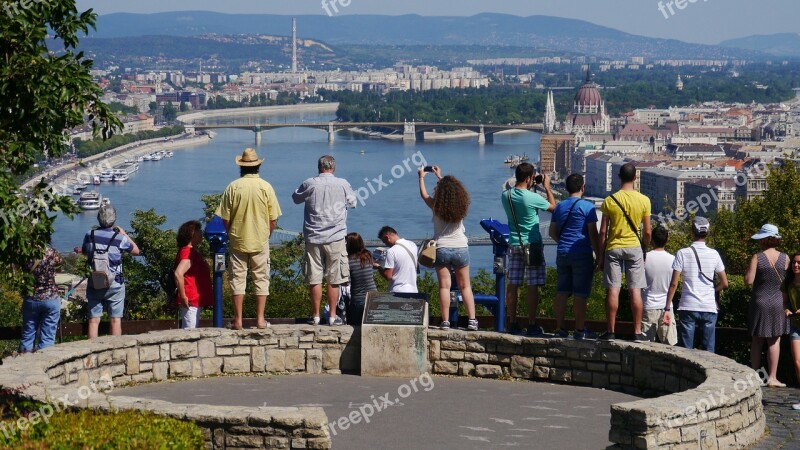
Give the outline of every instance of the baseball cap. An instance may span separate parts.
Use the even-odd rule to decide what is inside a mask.
[[[703,236],[708,233],[710,228],[710,224],[708,220],[704,217],[696,216],[693,222],[693,229],[696,234]]]

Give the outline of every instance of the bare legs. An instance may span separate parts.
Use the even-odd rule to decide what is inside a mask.
[[[98,337],[99,325],[101,320],[98,316],[98,318],[90,318],[88,326],[88,339],[94,339]],[[122,333],[121,322],[122,318],[110,318],[110,335],[115,336],[120,336]]]
[[[779,383],[777,379],[777,368],[779,360],[780,350],[780,337],[772,337],[768,338],[753,336],[751,343],[751,368],[758,370],[761,365],[761,351],[765,342],[768,346],[767,353],[767,365],[768,379],[767,383]],[[795,365],[797,370],[798,362],[796,358]],[[794,344],[799,341],[793,341],[793,352],[794,350]]]
[[[320,283],[315,285],[310,285],[310,294],[312,302],[312,313],[313,317],[320,317],[320,309],[322,298],[322,286]],[[332,319],[336,317],[336,307],[338,302],[339,292],[339,285],[332,285],[328,284],[327,289],[327,297],[329,308],[329,315]]]
[[[617,311],[618,313],[620,288],[608,288],[606,303],[607,323],[609,332],[614,333]],[[641,324],[643,312],[643,304],[641,294],[641,289],[637,288],[630,288],[629,291],[631,302],[631,308],[634,326],[634,334],[641,334]]]
[[[575,330],[583,330],[585,327],[585,317],[587,305],[587,299],[584,297],[579,297],[575,296],[573,303],[573,311],[575,318]],[[564,324],[566,311],[566,305],[569,295],[567,294],[557,294],[554,300],[554,311],[557,323],[557,330],[566,329]]]
[[[467,310],[469,319],[475,319],[475,310],[474,297],[469,276],[469,265],[455,270],[456,281],[462,296],[462,299]],[[450,294],[452,283],[450,271],[448,267],[436,267],[436,271],[439,284],[439,293],[442,321],[449,321]]]

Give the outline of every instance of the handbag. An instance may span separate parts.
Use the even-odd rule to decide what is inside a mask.
[[[662,311],[658,321],[657,336],[658,341],[664,344],[670,345],[674,345],[678,343],[677,333],[677,329],[676,324],[674,319],[670,321],[670,324],[668,325],[664,323],[664,317],[666,312]]]
[[[421,243],[418,254],[418,261],[420,265],[430,268],[434,267],[436,259],[436,241],[431,239],[432,240],[426,240]]]
[[[507,190],[507,194],[509,203],[509,208],[512,214],[512,218],[514,221],[523,255],[523,261],[526,266],[545,266],[544,248],[543,243],[530,243],[527,245],[522,245],[523,240],[522,239],[511,196],[511,190]]]

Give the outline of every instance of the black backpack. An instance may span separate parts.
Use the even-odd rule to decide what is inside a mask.
[[[175,277],[174,272],[177,267],[177,264],[175,264],[172,269],[167,271],[163,273],[160,279],[160,283],[167,297],[167,307],[176,307],[176,298],[178,294],[178,289],[177,284],[175,281]]]

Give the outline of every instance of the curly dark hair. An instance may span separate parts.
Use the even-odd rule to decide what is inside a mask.
[[[179,249],[184,247],[190,243],[194,234],[196,230],[202,230],[202,223],[196,220],[192,220],[187,222],[186,222],[179,227],[176,238],[178,247]]]
[[[366,249],[362,238],[359,233],[352,232],[346,235],[346,248],[349,259],[358,260],[362,268],[372,267],[373,261],[372,254]]]
[[[470,203],[470,196],[463,184],[458,179],[451,175],[447,175],[440,180],[435,189],[433,200],[433,213],[442,220],[448,223],[458,223],[466,217]]]

